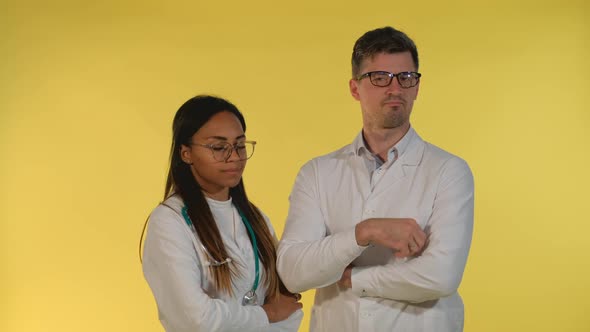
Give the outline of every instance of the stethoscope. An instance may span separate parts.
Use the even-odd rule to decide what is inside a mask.
[[[236,208],[241,218],[249,233],[254,253],[255,265],[255,279],[252,287],[249,291],[245,293],[242,299],[242,305],[257,305],[258,298],[257,297],[256,291],[258,287],[259,279],[259,262],[257,242],[255,234],[249,222],[240,209]],[[222,261],[218,261],[212,257],[204,246],[201,241],[197,241],[200,243],[202,249],[208,258],[209,262],[205,263],[206,266],[210,266],[217,267],[231,262],[232,261],[229,257]],[[194,226],[188,214],[186,206],[182,206],[181,212],[184,219],[196,238],[198,239],[198,235]]]

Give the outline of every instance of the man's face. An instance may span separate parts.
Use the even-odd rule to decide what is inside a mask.
[[[389,129],[408,126],[411,113],[414,101],[417,97],[419,88],[419,84],[410,88],[402,88],[395,77],[389,86],[385,87],[374,86],[368,76],[359,81],[353,78],[349,83],[351,93],[354,98],[360,102],[363,116],[363,124],[366,129]],[[402,72],[411,72],[416,71],[410,52],[387,54],[389,53],[378,53],[372,58],[365,59],[361,65],[359,76],[365,73],[375,71],[384,71],[396,74]]]

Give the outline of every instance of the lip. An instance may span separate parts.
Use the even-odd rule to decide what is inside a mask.
[[[400,100],[387,100],[389,101],[385,101],[383,104],[387,106],[399,106],[403,104],[404,103]]]
[[[239,174],[243,172],[243,168],[232,168],[234,169],[230,169],[222,170],[222,172],[230,174]]]

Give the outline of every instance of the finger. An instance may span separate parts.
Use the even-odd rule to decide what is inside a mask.
[[[418,248],[416,249],[420,250],[424,245],[426,241],[426,236],[424,232],[423,233],[421,229],[417,231],[412,233],[411,240],[412,241],[413,241]]]
[[[418,247],[413,241],[409,241],[408,243],[408,247],[410,255],[412,255],[416,253],[418,249]]]
[[[408,255],[407,251],[398,251],[393,255],[397,258],[403,258],[408,256]]]
[[[419,247],[419,250],[422,251],[427,246],[429,235],[424,230],[420,229],[414,234],[413,239]]]
[[[294,306],[295,310],[303,308],[302,307],[302,303],[298,302],[294,303],[293,304],[293,308]]]
[[[426,239],[426,237],[424,233],[420,231],[413,234],[412,239],[416,245],[420,248],[421,248],[424,246]]]
[[[401,258],[409,256],[410,253],[408,245],[407,244],[398,249],[396,253],[395,252],[395,257]]]

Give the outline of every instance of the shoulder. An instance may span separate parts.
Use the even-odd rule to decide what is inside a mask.
[[[300,169],[300,173],[306,174],[315,173],[334,170],[334,169],[338,168],[347,163],[350,158],[355,156],[354,148],[352,144],[348,144],[334,151],[314,158],[305,163]]]
[[[171,197],[158,205],[150,214],[145,237],[144,251],[143,253],[144,263],[150,264],[156,261],[166,261],[172,259],[171,257],[178,257],[179,253],[185,253],[190,256],[195,255],[193,243],[194,238],[190,229],[185,222],[180,212],[183,205],[181,199],[177,197]]]
[[[262,210],[258,205],[256,205],[252,204],[252,205],[255,209],[262,217],[265,224],[269,230],[272,235],[274,235],[274,229],[271,223],[270,219]]]
[[[411,164],[419,164],[425,168],[434,170],[449,169],[457,169],[465,171],[469,171],[469,167],[466,161],[460,157],[443,149],[438,146],[426,141],[420,137],[416,131],[413,131],[413,138],[409,144],[407,156],[403,157],[403,159]]]
[[[274,228],[270,220],[270,219],[262,210],[258,209],[264,220],[272,236],[273,235],[274,237],[275,233]]]
[[[424,157],[426,162],[442,165],[446,167],[450,167],[469,168],[469,167],[466,161],[460,157],[445,150],[435,145],[424,141]]]
[[[467,184],[471,189],[473,186],[473,174],[468,164],[464,159],[437,146],[427,142],[423,141],[424,152],[420,166],[434,177],[438,178],[442,189],[448,185],[459,182]]]
[[[183,225],[183,220],[181,211],[184,205],[182,200],[178,195],[173,195],[165,200],[156,207],[154,209],[150,215],[149,220],[150,228],[169,227],[172,225]]]

